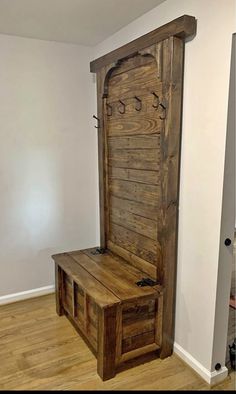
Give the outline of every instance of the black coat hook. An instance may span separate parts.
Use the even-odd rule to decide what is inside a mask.
[[[142,101],[139,97],[135,96],[134,97],[136,100],[135,110],[138,111],[140,111],[142,108]]]
[[[107,116],[112,116],[112,106],[108,103],[106,104],[107,108]]]
[[[100,129],[100,122],[99,118],[98,118],[94,115],[93,114],[93,118],[97,120],[97,126],[93,126],[98,129],[99,127]]]
[[[157,104],[152,103],[154,104],[152,104],[153,108],[158,108],[159,104],[160,104],[159,100],[159,96],[154,92],[151,93],[154,95],[154,102],[156,99],[157,103]]]
[[[163,116],[159,116],[159,117],[161,120],[165,120],[166,118],[166,107],[161,103],[159,104],[162,109],[164,113],[164,118]]]
[[[120,114],[124,114],[125,112],[125,103],[120,100],[119,101],[122,106],[122,110],[120,105],[118,109]]]

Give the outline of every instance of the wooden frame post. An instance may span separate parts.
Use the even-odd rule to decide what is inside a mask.
[[[98,338],[97,371],[102,380],[107,380],[115,376],[115,372],[116,350],[116,328],[117,306],[115,305],[105,309],[99,309],[98,314]]]
[[[56,311],[59,316],[62,316],[64,313],[64,309],[62,305],[62,300],[63,282],[63,274],[62,269],[57,265],[59,264],[55,263],[55,288],[56,306]]]

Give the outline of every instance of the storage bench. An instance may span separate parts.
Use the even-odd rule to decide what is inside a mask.
[[[115,375],[118,366],[127,360],[152,351],[159,349],[161,345],[162,297],[161,287],[157,285],[140,287],[135,283],[141,280],[145,274],[129,264],[123,259],[109,251],[102,254],[96,254],[96,248],[60,254],[52,256],[55,262],[56,270],[56,291],[57,311],[58,315],[66,314],[78,329],[89,344],[97,358],[97,372],[103,380],[109,379]]]

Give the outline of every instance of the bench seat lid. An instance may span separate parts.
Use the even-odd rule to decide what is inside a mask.
[[[72,280],[85,290],[85,291],[101,308],[105,308],[111,305],[118,304],[120,303],[120,299],[117,297],[92,276],[79,264],[67,253],[58,254],[51,256],[54,260],[63,270],[66,274],[72,278]]]
[[[161,289],[159,285],[152,287],[148,286],[142,287],[137,286],[136,282],[139,281],[146,276],[143,272],[132,266],[119,256],[114,254],[108,250],[105,254],[94,254],[97,248],[90,248],[92,249],[81,250],[69,252],[63,255],[67,256],[67,270],[69,264],[71,272],[76,272],[76,281],[80,281],[83,287],[87,286],[87,281],[94,283],[93,294],[91,294],[98,304],[98,296],[97,291],[102,292],[102,288],[108,293],[107,304],[111,298],[111,303],[119,301],[133,301],[142,297],[148,296],[158,297],[158,294]],[[90,278],[85,281],[80,276],[80,270],[82,270],[83,276],[86,276],[85,271]],[[56,256],[52,257],[61,265],[61,264]],[[91,290],[89,287],[88,292],[89,294]],[[65,269],[65,264],[63,264],[63,269]]]

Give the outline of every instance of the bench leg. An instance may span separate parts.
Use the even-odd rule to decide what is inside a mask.
[[[64,310],[62,304],[62,299],[63,281],[63,273],[61,268],[55,262],[55,286],[56,304],[56,311],[59,316],[61,316],[64,314]]]
[[[107,380],[115,376],[116,347],[116,324],[117,306],[112,306],[105,309],[99,309],[98,314],[98,344],[97,367],[97,371],[102,380]]]

